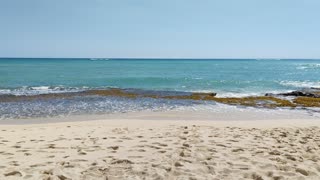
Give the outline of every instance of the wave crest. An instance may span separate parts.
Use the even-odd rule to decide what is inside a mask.
[[[320,64],[301,64],[297,67],[295,68],[301,70],[310,69],[320,69]]]
[[[320,86],[320,81],[316,82],[312,81],[281,81],[280,84],[284,86],[296,87],[301,88],[312,88],[310,87],[319,88]]]

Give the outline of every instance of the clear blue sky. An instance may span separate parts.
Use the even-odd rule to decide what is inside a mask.
[[[0,0],[0,57],[121,57],[196,58],[320,58],[320,0]]]

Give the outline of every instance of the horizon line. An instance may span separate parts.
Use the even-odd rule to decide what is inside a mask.
[[[168,57],[161,58],[159,57],[0,57],[0,59],[98,59],[96,60],[102,59],[106,59],[115,60],[120,59],[130,59],[134,60],[138,59],[145,60],[159,60],[163,59],[182,60],[198,60],[196,59],[203,60],[238,60],[236,59],[243,60],[320,60],[320,58],[262,58],[264,57],[258,58],[216,58],[218,57],[212,58],[191,58],[181,57],[183,58],[175,57],[172,58]]]

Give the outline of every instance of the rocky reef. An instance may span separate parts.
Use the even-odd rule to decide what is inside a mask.
[[[295,91],[286,93],[274,94],[267,93],[265,96],[237,97],[216,97],[216,93],[198,93],[176,92],[172,92],[160,93],[156,91],[138,91],[113,88],[108,89],[98,90],[90,90],[79,92],[60,93],[54,94],[43,94],[27,96],[4,95],[0,95],[0,102],[15,102],[19,101],[42,100],[46,100],[60,98],[71,98],[79,96],[108,96],[128,98],[156,98],[184,100],[209,101],[214,101],[220,103],[232,105],[237,105],[255,107],[273,108],[280,107],[287,107],[291,108],[302,107],[320,107],[320,89],[314,88],[307,89],[300,91]],[[285,97],[292,96],[293,98],[289,99]]]
[[[296,105],[296,106],[305,107],[320,107],[320,88],[306,88],[298,91],[294,91],[285,93],[274,94],[270,93],[265,94],[266,97],[275,97],[279,98],[284,97],[293,97],[292,101],[290,101]]]

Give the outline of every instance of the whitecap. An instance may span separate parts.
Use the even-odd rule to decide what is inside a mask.
[[[295,68],[300,70],[311,69],[320,69],[320,64],[308,63],[310,64],[300,64]]]
[[[320,87],[320,81],[280,81],[279,83],[284,86],[296,87],[301,88],[308,88],[313,87],[317,88]]]
[[[95,61],[106,61],[111,59],[105,58],[92,58],[88,60]]]

